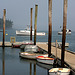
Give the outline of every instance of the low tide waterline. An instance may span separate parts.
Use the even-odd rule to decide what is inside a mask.
[[[30,40],[30,37],[28,36],[17,36],[16,34],[16,30],[18,29],[9,29],[5,31],[8,31],[4,34],[6,34],[5,37],[5,41],[10,41],[10,37],[15,37],[17,42],[23,41]],[[71,35],[66,35],[66,42],[69,43],[69,47],[65,49],[72,51],[73,52],[75,52],[75,32],[72,31]],[[55,42],[57,39],[57,42],[62,42],[62,35],[58,35],[58,31],[52,31],[52,42]],[[36,42],[48,42],[48,31],[41,31],[46,33],[46,35],[44,36],[37,36],[36,38]],[[2,41],[2,38],[3,34],[4,33],[0,32],[0,41]],[[34,40],[34,35],[32,38],[33,42]],[[40,30],[39,32],[41,32]]]

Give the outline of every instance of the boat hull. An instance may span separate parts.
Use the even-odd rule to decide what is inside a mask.
[[[71,32],[66,32],[67,35],[71,35]],[[62,32],[58,32],[58,35],[62,35]]]
[[[30,36],[30,32],[21,32],[16,30],[16,35],[23,36]],[[45,32],[40,32],[36,33],[36,35],[42,36],[45,35]],[[34,32],[32,30],[32,35],[34,35]]]
[[[53,72],[55,73],[49,73],[49,75],[69,75],[69,72],[65,73],[61,72],[62,73]]]
[[[21,36],[25,35],[23,36],[29,36],[31,34],[28,32],[21,32],[16,30],[16,35],[23,35]],[[33,35],[33,34],[32,33],[32,35]]]
[[[19,52],[19,56],[24,58],[31,59],[36,59],[37,56],[41,56],[42,55],[43,56],[48,54],[46,54],[34,53],[25,52],[21,52],[20,54]]]
[[[37,59],[37,61],[45,64],[52,64],[53,66],[54,60],[45,60]]]
[[[53,65],[54,61],[54,59],[53,58],[49,58],[48,56],[43,57],[45,56],[39,56],[37,57],[36,57],[38,62],[46,64],[50,64]]]
[[[21,44],[20,48],[23,49],[24,49],[26,45],[33,45],[33,43],[30,43],[26,44]]]
[[[70,73],[70,69],[66,68],[51,68],[53,69],[49,70],[49,75],[69,75]]]

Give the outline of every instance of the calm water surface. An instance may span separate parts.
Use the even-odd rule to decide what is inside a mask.
[[[31,60],[23,59],[19,57],[19,52],[23,52],[21,50],[16,48],[6,47],[3,49],[1,46],[0,49],[0,75],[48,75],[48,69],[52,68],[54,66],[41,64],[35,61]],[[15,30],[16,31],[15,29],[9,29],[11,30],[7,30],[6,34],[9,34],[5,36],[5,38],[6,36],[5,41],[10,41],[10,37],[16,37],[16,41],[23,41],[28,40],[31,38],[28,36],[16,36]],[[70,43],[69,44],[69,48],[66,48],[69,50],[75,52],[75,31],[74,33],[73,31],[71,35],[67,35],[66,38],[66,42]],[[52,42],[55,42],[56,39],[59,43],[60,42],[62,41],[62,36],[57,34],[57,31],[53,31],[52,34]],[[40,42],[47,42],[48,40],[48,31],[47,33],[46,31],[47,35],[45,36],[37,36],[37,40],[35,41]],[[2,32],[0,32],[0,41],[2,41]],[[34,38],[33,36],[33,40],[34,42]]]
[[[21,50],[19,49],[9,47],[5,47],[4,49],[0,47],[0,75],[48,75],[48,68],[52,68],[54,66],[48,65],[46,68],[45,65],[42,67],[43,64],[40,64],[34,60],[23,59],[19,57],[19,52],[21,52]]]

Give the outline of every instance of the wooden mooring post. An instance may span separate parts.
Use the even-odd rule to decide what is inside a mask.
[[[64,5],[63,18],[63,28],[62,41],[62,45],[61,58],[61,66],[64,67],[64,62],[65,50],[65,45],[66,33],[66,29],[67,17],[67,0],[64,0]]]
[[[36,45],[36,37],[37,25],[37,15],[38,9],[38,5],[35,5],[35,19],[34,30],[34,45]]]
[[[4,48],[5,44],[5,21],[6,13],[6,9],[4,9],[3,13],[4,11],[3,18],[3,43],[2,45]]]
[[[48,56],[51,56],[51,42],[52,30],[52,0],[49,0],[48,3],[49,3],[48,7],[49,5],[48,10],[49,19],[49,23],[48,34]]]
[[[31,28],[30,31],[30,39],[32,42],[32,14],[33,8],[31,8],[31,18],[30,23],[31,21],[30,28]]]

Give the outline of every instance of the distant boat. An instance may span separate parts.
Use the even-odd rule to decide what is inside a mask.
[[[22,36],[20,35],[25,36],[29,36],[30,34],[30,27],[29,26],[24,30],[16,30],[16,35],[19,35]],[[42,36],[46,34],[45,32],[37,32],[36,35],[38,35]],[[32,35],[34,35],[34,29],[32,29]]]
[[[67,29],[66,30],[66,34],[70,35],[71,34],[71,30]],[[63,31],[62,29],[59,33],[58,31],[58,35],[62,35]]]
[[[38,62],[44,63],[45,64],[49,64],[53,65],[54,61],[54,58],[51,58],[47,56],[39,56],[37,57],[36,57]]]
[[[53,68],[49,70],[49,75],[69,75],[70,73],[70,69],[66,68]]]

